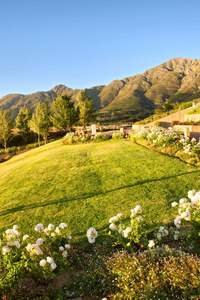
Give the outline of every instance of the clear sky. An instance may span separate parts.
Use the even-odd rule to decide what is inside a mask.
[[[0,0],[0,98],[11,93],[29,94],[38,91],[46,91],[59,84],[63,84],[71,88],[87,88],[97,85],[107,85],[113,80],[135,75],[176,57],[200,59],[200,0],[170,0],[166,1],[156,0],[62,0]]]

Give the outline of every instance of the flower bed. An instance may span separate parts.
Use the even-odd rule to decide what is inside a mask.
[[[156,127],[151,128],[143,128],[132,133],[131,137],[132,141],[134,141],[144,145],[148,147],[167,154],[176,156],[185,161],[194,164],[198,165],[200,161],[200,142],[193,138],[186,137],[181,133],[172,129],[170,130],[166,130],[162,128]]]
[[[119,133],[119,132],[111,134],[101,133],[100,132],[93,135],[89,132],[79,131],[74,132],[76,133],[68,133],[63,139],[63,144],[69,144],[67,145],[78,143],[83,143],[91,141],[95,142],[100,141],[105,141],[111,139],[120,139],[127,138],[130,136],[126,133]]]
[[[178,208],[178,215],[175,219],[173,224],[164,224],[155,232],[150,231],[142,215],[143,211],[139,204],[131,209],[130,224],[123,222],[123,214],[119,213],[109,219],[109,228],[101,238],[104,243],[95,245],[98,234],[97,230],[92,227],[88,229],[86,235],[91,246],[90,248],[79,250],[75,247],[71,247],[70,243],[72,238],[68,231],[67,223],[61,223],[56,227],[50,223],[45,229],[43,224],[37,224],[32,235],[22,235],[17,225],[10,229],[6,230],[1,241],[0,280],[0,295],[6,299],[64,299],[74,291],[79,294],[83,293],[93,299],[97,297],[106,297],[110,299],[155,299],[191,299],[200,295],[200,261],[198,256],[174,249],[170,249],[165,243],[173,241],[184,250],[191,253],[199,253],[200,211],[200,193],[193,190],[188,192],[188,199],[184,198],[172,203],[172,207]],[[53,298],[50,289],[53,277],[70,269],[79,270],[79,274],[73,278],[73,284],[60,291]],[[20,293],[24,278],[31,278],[44,287],[41,298],[37,298],[35,294],[26,294]],[[106,243],[106,237],[111,239]],[[114,248],[109,244],[113,243]],[[185,229],[189,223],[190,226]]]

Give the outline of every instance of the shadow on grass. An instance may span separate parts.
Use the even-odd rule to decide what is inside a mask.
[[[170,176],[153,179],[143,180],[145,181],[139,181],[133,184],[124,186],[106,191],[104,191],[96,193],[89,193],[84,195],[84,194],[74,198],[64,198],[64,199],[51,202],[37,204],[33,204],[28,206],[21,205],[17,207],[9,209],[4,211],[0,211],[0,216],[2,216],[10,214],[21,211],[29,210],[38,208],[45,207],[50,205],[54,205],[64,203],[71,201],[75,201],[82,200],[95,197],[95,196],[104,195],[120,190],[133,187],[136,186],[152,182],[161,181],[159,180],[164,180],[181,176],[188,175],[196,173],[200,173],[200,170],[195,170],[197,171],[187,172]]]

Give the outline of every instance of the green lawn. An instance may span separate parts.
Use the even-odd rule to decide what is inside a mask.
[[[144,214],[150,223],[156,222],[158,226],[164,222],[171,222],[175,217],[174,211],[171,207],[171,203],[187,196],[187,192],[191,189],[199,190],[200,169],[185,163],[176,158],[152,151],[128,141],[109,141],[105,142],[71,145],[62,145],[62,141],[60,140],[14,157],[10,160],[0,165],[0,229],[6,229],[17,223],[28,234],[37,223],[43,223],[46,227],[50,222],[56,225],[62,222],[66,222],[71,233],[82,239],[85,235],[88,228],[93,226],[101,233],[107,226],[109,218],[120,212],[127,218],[130,214],[130,210],[138,204],[142,206]]]

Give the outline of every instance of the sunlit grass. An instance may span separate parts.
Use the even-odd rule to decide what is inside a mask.
[[[38,223],[43,223],[46,227],[50,222],[56,225],[62,222],[66,222],[71,230],[79,239],[85,236],[87,229],[92,226],[102,233],[107,226],[109,218],[120,212],[127,218],[130,214],[130,210],[138,204],[142,206],[144,214],[149,222],[158,226],[164,222],[171,222],[175,216],[170,203],[186,196],[189,189],[199,189],[200,169],[185,163],[175,158],[152,151],[128,141],[112,141],[64,146],[60,140],[14,157],[10,160],[0,165],[0,226],[2,230],[16,224],[28,232]]]

